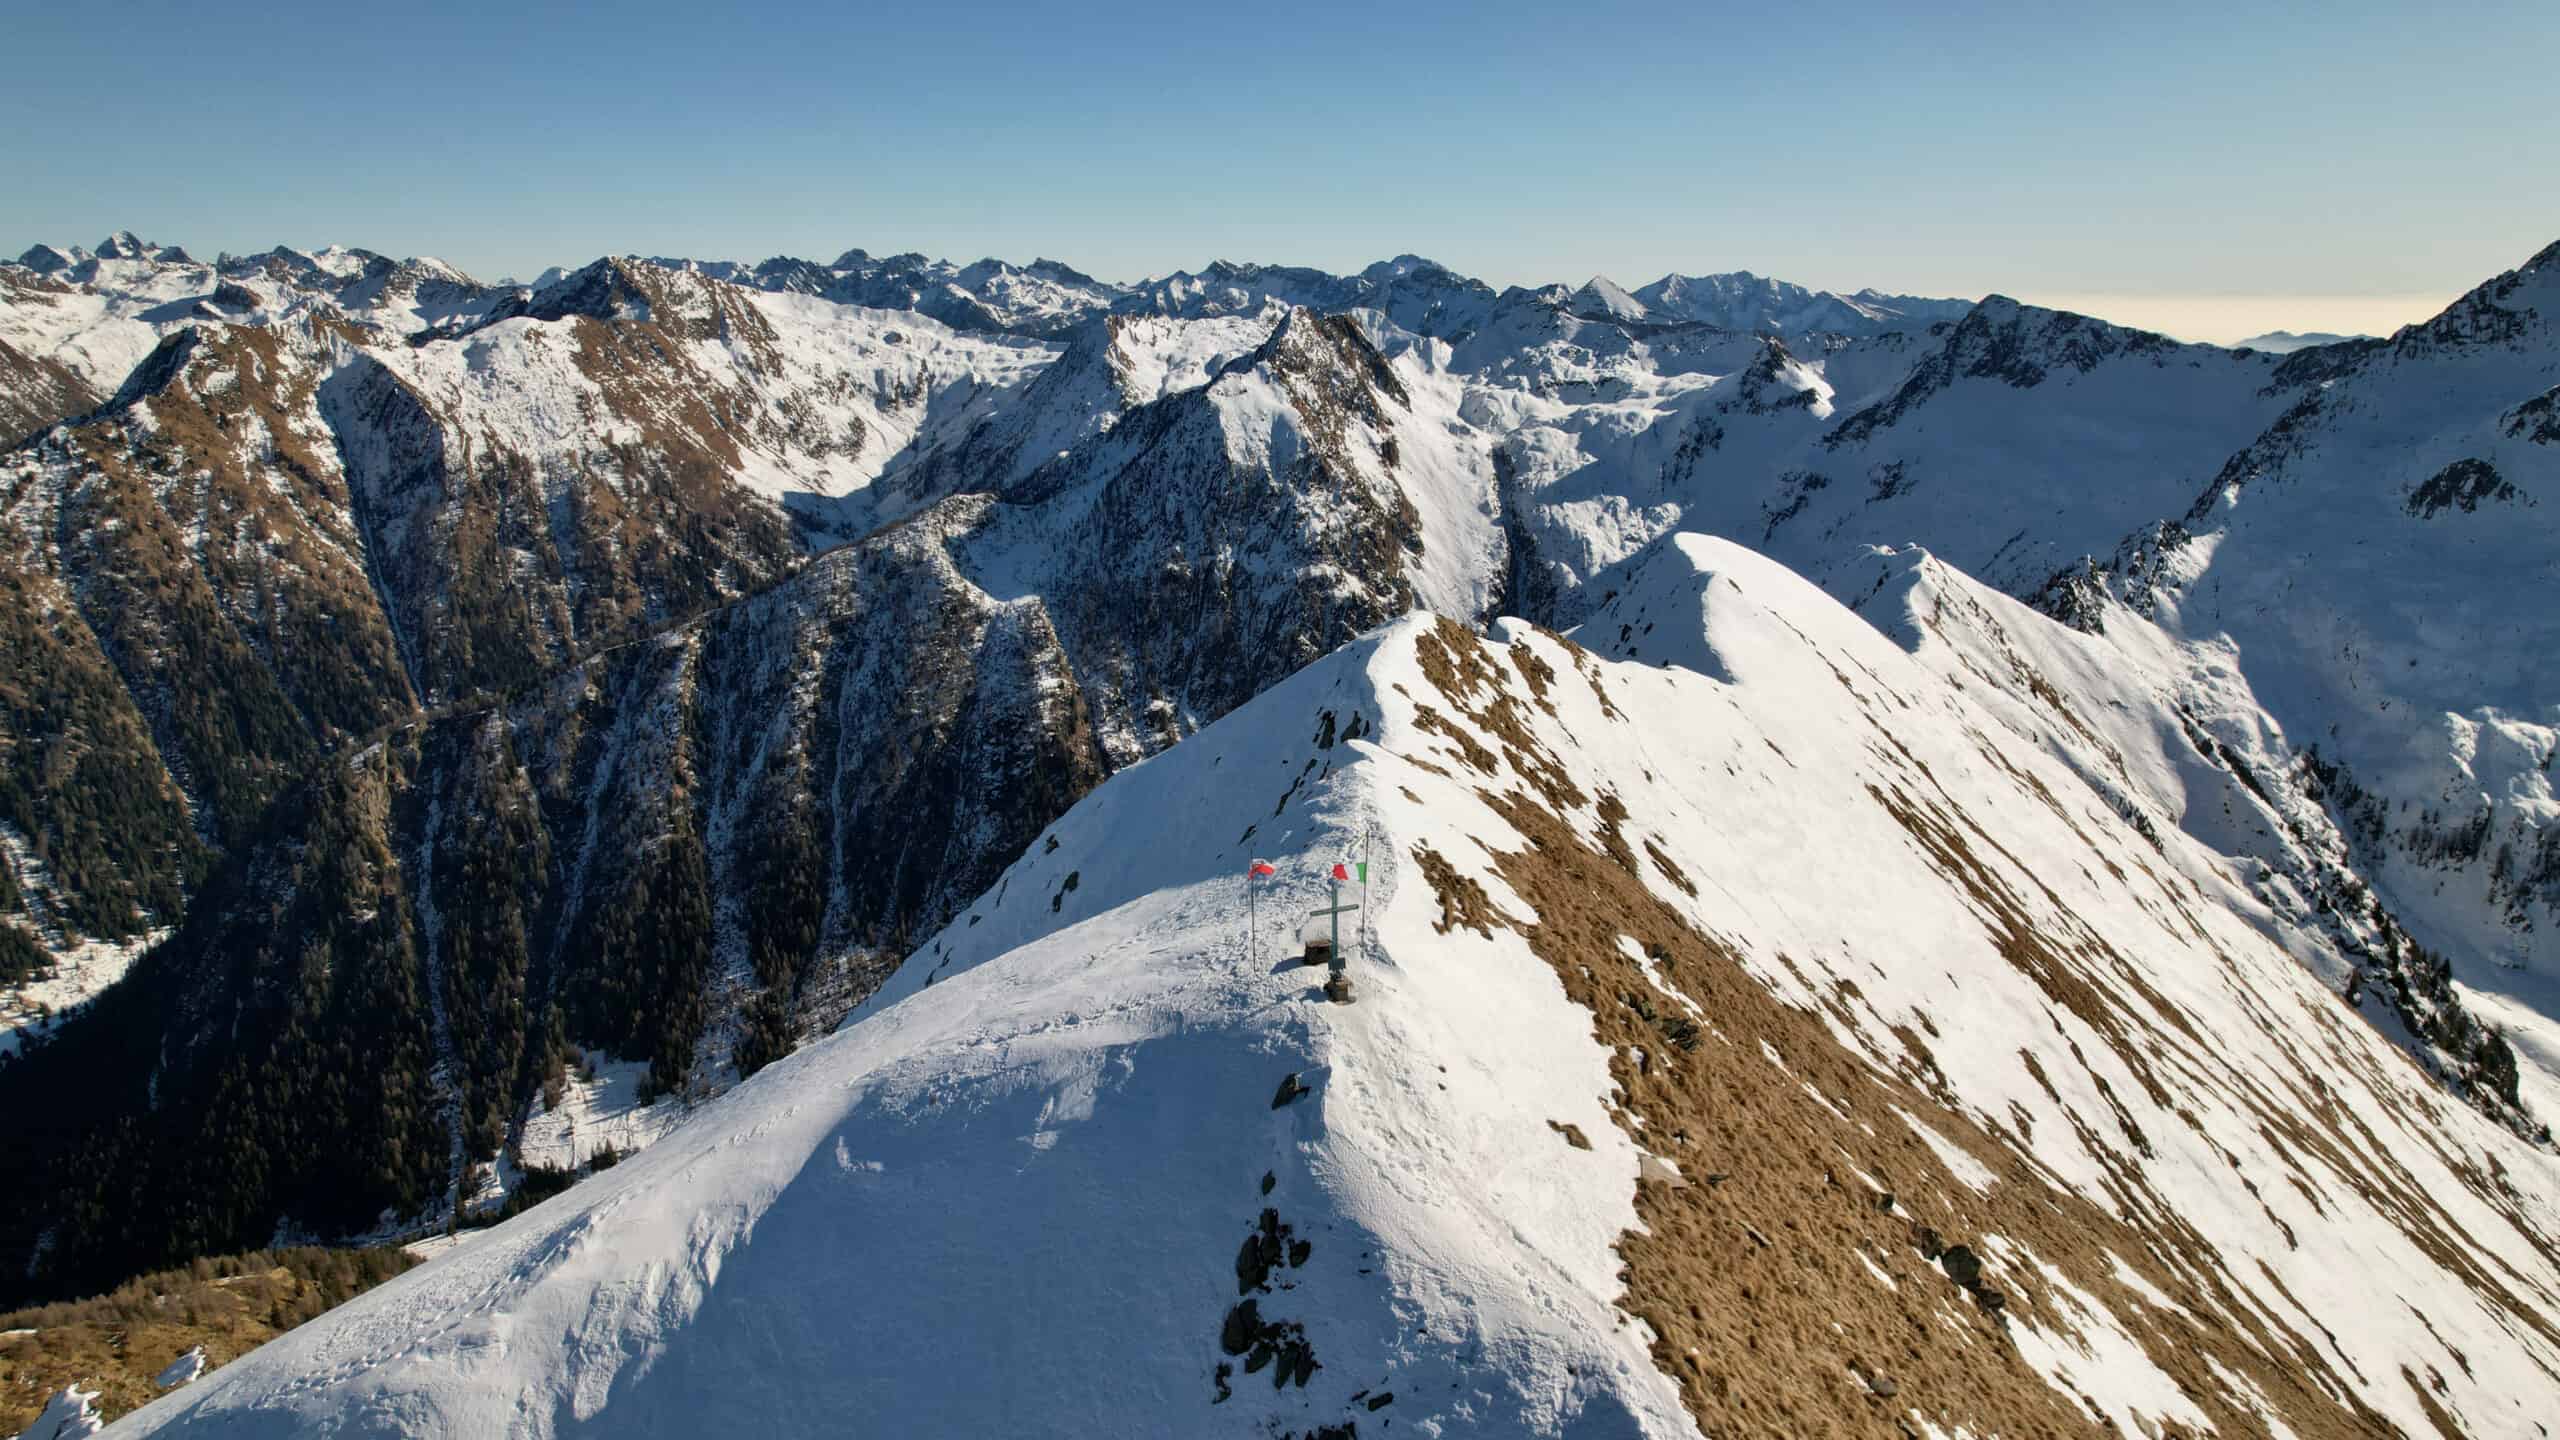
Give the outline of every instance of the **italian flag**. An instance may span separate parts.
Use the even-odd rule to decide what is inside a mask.
[[[1365,886],[1367,866],[1366,862],[1349,863],[1337,862],[1331,867],[1330,878],[1337,882],[1356,883]]]

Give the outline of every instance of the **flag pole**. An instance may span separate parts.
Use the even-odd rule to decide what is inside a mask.
[[[1339,899],[1340,880],[1329,880],[1330,905],[1329,920],[1332,945],[1332,969],[1338,974],[1344,967],[1344,957],[1339,945],[1339,914],[1341,910]]]

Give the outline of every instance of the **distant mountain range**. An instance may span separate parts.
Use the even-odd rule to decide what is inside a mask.
[[[1861,292],[1845,297],[1739,272],[1698,277],[1668,275],[1632,295],[1599,276],[1577,290],[1558,286],[1496,290],[1423,258],[1406,254],[1346,276],[1300,267],[1218,263],[1129,286],[1103,282],[1052,260],[1021,267],[990,259],[962,267],[912,254],[881,259],[855,249],[827,266],[780,258],[750,267],[726,262],[656,261],[762,289],[820,295],[843,303],[919,311],[960,329],[1054,336],[1103,313],[1192,319],[1258,313],[1270,306],[1302,306],[1324,312],[1372,309],[1414,334],[1457,341],[1472,334],[1504,307],[1555,306],[1603,319],[1671,326],[1691,325],[1792,336],[1815,334],[1869,335],[1959,318],[1970,303]]]
[[[2325,332],[2296,332],[2277,330],[2254,336],[2237,343],[2233,348],[2252,349],[2275,354],[2288,354],[2299,350],[2372,338],[2360,335],[2348,335]]]

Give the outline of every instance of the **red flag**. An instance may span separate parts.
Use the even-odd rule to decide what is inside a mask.
[[[1259,878],[1277,875],[1276,867],[1269,860],[1255,858],[1250,861],[1249,870],[1249,878]]]
[[[1347,882],[1351,880],[1352,876],[1346,863],[1338,862],[1331,867],[1330,877],[1337,881]]]

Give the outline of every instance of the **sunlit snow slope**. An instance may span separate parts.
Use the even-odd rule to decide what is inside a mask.
[[[1085,798],[836,1034],[761,1072],[640,1156],[130,1418],[123,1432],[228,1435],[1267,1435],[2106,1434],[2536,1434],[2560,1395],[2560,1185],[2547,1158],[2450,1097],[2279,942],[2276,920],[2175,826],[2147,839],[2062,759],[2024,741],[1992,705],[1774,563],[1722,542],[1676,537],[1580,635],[1650,637],[1643,658],[1614,660],[1516,623],[1489,640],[1420,616],[1375,631]],[[1325,863],[1371,853],[1373,939],[1353,960],[1357,1004],[1329,1006],[1290,952]],[[1276,858],[1248,949],[1245,867]]]

